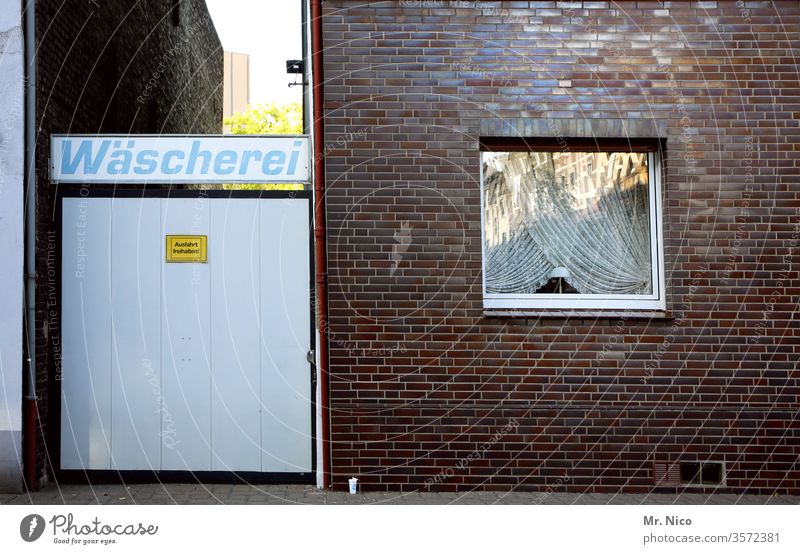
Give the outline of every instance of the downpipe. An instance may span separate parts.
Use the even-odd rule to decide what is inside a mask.
[[[327,238],[326,221],[325,186],[324,131],[324,93],[322,13],[321,0],[311,0],[311,44],[313,112],[314,192],[315,203],[314,212],[316,281],[320,336],[319,353],[319,380],[321,403],[321,416],[322,424],[321,435],[323,452],[322,461],[323,487],[327,489],[331,486],[331,454],[330,431],[329,382],[329,357],[328,344],[329,324],[328,320],[327,261],[326,242]]]
[[[27,352],[23,382],[24,407],[23,412],[23,473],[28,490],[36,490],[38,486],[37,470],[36,472],[38,413],[36,381],[36,208],[36,143],[37,139],[36,118],[36,48],[35,31],[36,27],[35,0],[23,0],[24,26],[26,81],[25,100],[25,251],[25,315],[24,328]]]

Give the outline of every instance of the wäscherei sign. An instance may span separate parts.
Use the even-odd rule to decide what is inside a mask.
[[[310,141],[308,136],[206,135],[51,135],[51,182],[60,183],[158,184],[259,183],[310,183]]]

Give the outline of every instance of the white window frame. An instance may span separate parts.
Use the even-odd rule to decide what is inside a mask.
[[[653,293],[646,295],[593,294],[528,294],[496,293],[490,294],[486,292],[486,271],[485,204],[483,168],[485,151],[481,151],[480,168],[482,276],[483,308],[487,310],[516,310],[539,311],[566,310],[654,310],[661,311],[666,310],[663,231],[663,223],[661,175],[661,160],[657,152],[648,152],[650,228],[651,232],[651,248]],[[625,150],[621,147],[620,152]]]

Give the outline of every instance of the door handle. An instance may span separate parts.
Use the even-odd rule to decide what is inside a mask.
[[[315,350],[309,350],[307,353],[306,358],[311,367],[311,374],[312,382],[313,386],[316,386],[317,378],[317,370],[315,356]]]

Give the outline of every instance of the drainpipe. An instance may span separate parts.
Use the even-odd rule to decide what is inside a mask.
[[[314,189],[315,207],[314,212],[316,281],[320,336],[319,353],[319,382],[320,386],[322,427],[321,432],[323,454],[322,458],[323,488],[331,487],[331,461],[330,432],[328,335],[329,331],[327,296],[327,270],[325,188],[324,131],[324,90],[322,24],[322,11],[321,0],[311,0],[311,38],[313,111]]]
[[[25,444],[23,456],[23,469],[28,490],[36,490],[38,481],[36,467],[37,453],[37,413],[36,374],[36,294],[36,143],[37,139],[36,118],[36,79],[35,0],[22,0],[26,2],[24,6],[26,84],[25,99],[25,174],[26,191],[25,202],[26,207],[25,222],[25,258],[26,318],[24,328],[27,341],[27,366],[24,376],[24,406],[23,439]]]
[[[309,56],[310,49],[309,16],[309,6],[307,1],[301,2],[302,39],[303,81],[302,109],[303,121],[303,134],[311,135],[311,127],[314,115],[310,113],[311,104],[311,90],[309,86],[312,74]]]

